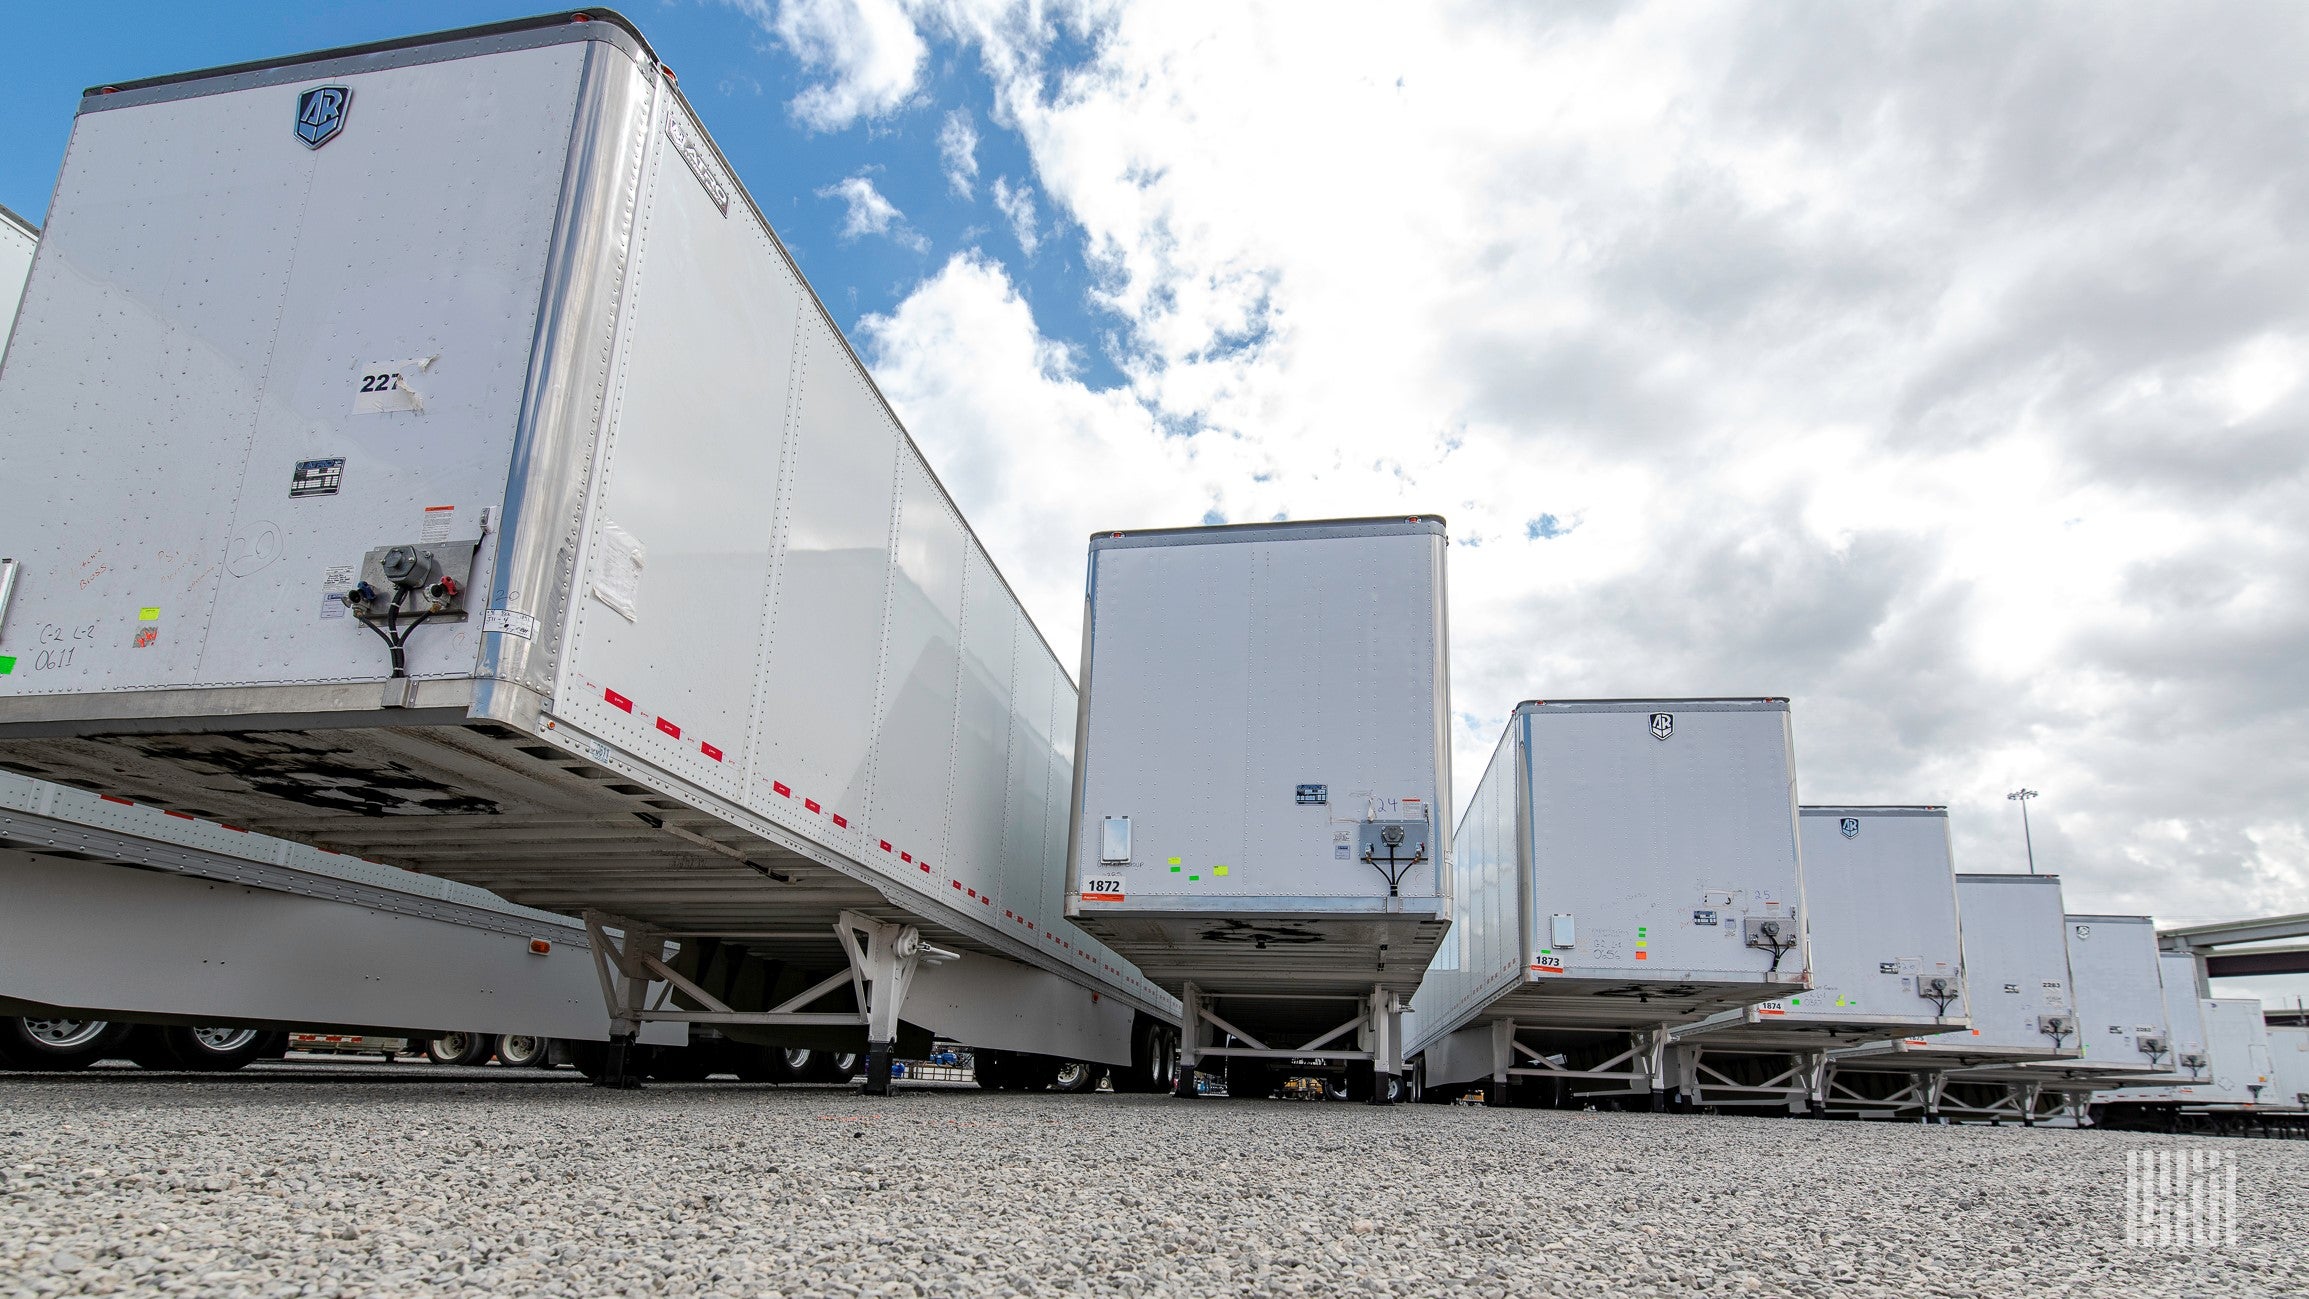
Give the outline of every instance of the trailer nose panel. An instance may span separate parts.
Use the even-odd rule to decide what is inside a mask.
[[[389,652],[339,600],[374,549],[479,540],[484,510],[501,503],[585,51],[572,44],[327,77],[347,92],[323,149],[297,137],[304,82],[278,82],[170,98],[92,96],[76,124],[0,388],[0,439],[9,447],[0,546],[21,568],[0,651],[16,660],[0,696],[383,679]],[[410,672],[421,677],[471,672],[479,629],[460,615],[409,638]],[[486,583],[487,546],[457,583]]]

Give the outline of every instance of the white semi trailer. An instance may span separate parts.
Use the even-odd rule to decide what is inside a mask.
[[[1673,1032],[1677,1092],[1690,1103],[1705,1105],[1784,1105],[1792,1112],[1823,1113],[1834,1082],[1828,1052],[1863,1042],[1961,1032],[1971,1027],[1964,998],[1962,945],[1947,810],[1939,806],[1820,806],[1800,808],[1800,833],[1813,982],[1809,990],[1722,1012]]]
[[[903,1032],[978,1044],[988,1076],[1034,1085],[1067,1058],[1112,1066],[1125,1086],[1163,1078],[1177,1002],[1064,914],[1062,889],[1075,691],[1041,637],[642,36],[615,13],[590,10],[90,90],[81,104],[0,385],[0,767],[488,888],[516,903],[585,916],[619,1044],[654,1022],[705,1024],[770,1043],[873,1051],[868,1088]],[[675,986],[675,1006],[645,1003],[653,980]]]
[[[2024,1121],[2034,1118],[2035,1088],[1976,1079],[1949,1090],[1951,1076],[1959,1071],[2030,1061],[2071,1061],[2081,1056],[2059,878],[2051,875],[1957,874],[1956,892],[1963,923],[1962,952],[1971,1027],[1960,1032],[1905,1036],[1838,1049],[1830,1054],[1837,1083],[1829,1099],[1830,1111],[1869,1114],[1916,1112],[1929,1121],[1943,1115]]]
[[[1493,1101],[1555,1089],[1559,1100],[1636,1095],[1666,1105],[1669,1030],[1727,1009],[1803,993],[1810,981],[1791,731],[1786,699],[1746,698],[1526,702],[1516,709],[1454,837],[1454,926],[1414,999],[1413,1053],[1420,1057],[1423,1090],[1443,1097],[1482,1083]]]
[[[1352,1087],[1383,1103],[1400,1087],[1402,1009],[1446,928],[1450,893],[1443,819],[1450,807],[1444,521],[1418,516],[1107,533],[1091,540],[1068,910],[1185,1003],[1178,1095],[1192,1095],[1197,1063],[1225,1062],[1232,1092],[1265,1092],[1282,1069],[1344,1070]]]
[[[1955,1075],[1953,1081],[1968,1088],[1983,1084],[2005,1086],[2023,1121],[2034,1121],[2040,1095],[2072,1109],[2081,1120],[2094,1090],[2131,1081],[2172,1078],[2177,1070],[2153,918],[2145,916],[2073,915],[2064,916],[2065,943],[2072,975],[2077,1054],[2070,1058],[1981,1065]]]
[[[610,1032],[584,924],[568,917],[508,903],[482,890],[151,806],[0,772],[0,1015],[0,1067],[53,1071],[124,1057],[149,1068],[209,1071],[236,1068],[277,1051],[290,1029],[450,1038],[467,1044],[457,1063],[481,1063],[506,1039],[605,1043]],[[754,1054],[729,1053],[728,1066],[785,1078],[793,1062],[821,1070],[825,1059],[794,1061],[767,1047]],[[681,1023],[653,1023],[642,1034],[652,1047],[678,1048],[688,1035]]]
[[[0,206],[0,322],[13,322],[37,244],[38,228],[30,222],[5,206]]]

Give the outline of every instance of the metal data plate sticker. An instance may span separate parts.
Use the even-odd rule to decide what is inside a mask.
[[[345,461],[343,457],[298,461],[293,472],[289,495],[292,499],[305,497],[335,495],[340,489]]]
[[[1323,784],[1300,784],[1295,787],[1295,803],[1302,805],[1327,805],[1327,786]]]
[[[1124,881],[1120,877],[1107,876],[1096,878],[1088,878],[1083,881],[1080,898],[1084,901],[1121,903],[1126,900]]]
[[[484,614],[483,631],[507,634],[528,640],[535,640],[538,623],[536,618],[520,611],[493,608]]]

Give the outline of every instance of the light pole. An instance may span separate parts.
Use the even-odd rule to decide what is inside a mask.
[[[2009,801],[2015,801],[2020,804],[2024,823],[2024,845],[2027,849],[2028,873],[2035,874],[2033,855],[2033,845],[2030,833],[2027,805],[2028,801],[2039,796],[2038,791],[2023,787],[2006,795]]]

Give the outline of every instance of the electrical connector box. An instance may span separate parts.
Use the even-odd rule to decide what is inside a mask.
[[[1743,938],[1745,946],[1767,950],[1785,950],[1794,948],[1798,942],[1797,928],[1798,922],[1794,917],[1750,916],[1743,920]]]
[[[365,619],[384,619],[396,595],[400,595],[400,620],[405,623],[422,613],[433,622],[463,621],[467,616],[467,600],[478,539],[394,545],[372,549],[363,556],[359,584],[368,588],[366,604],[346,599],[355,614]]]

